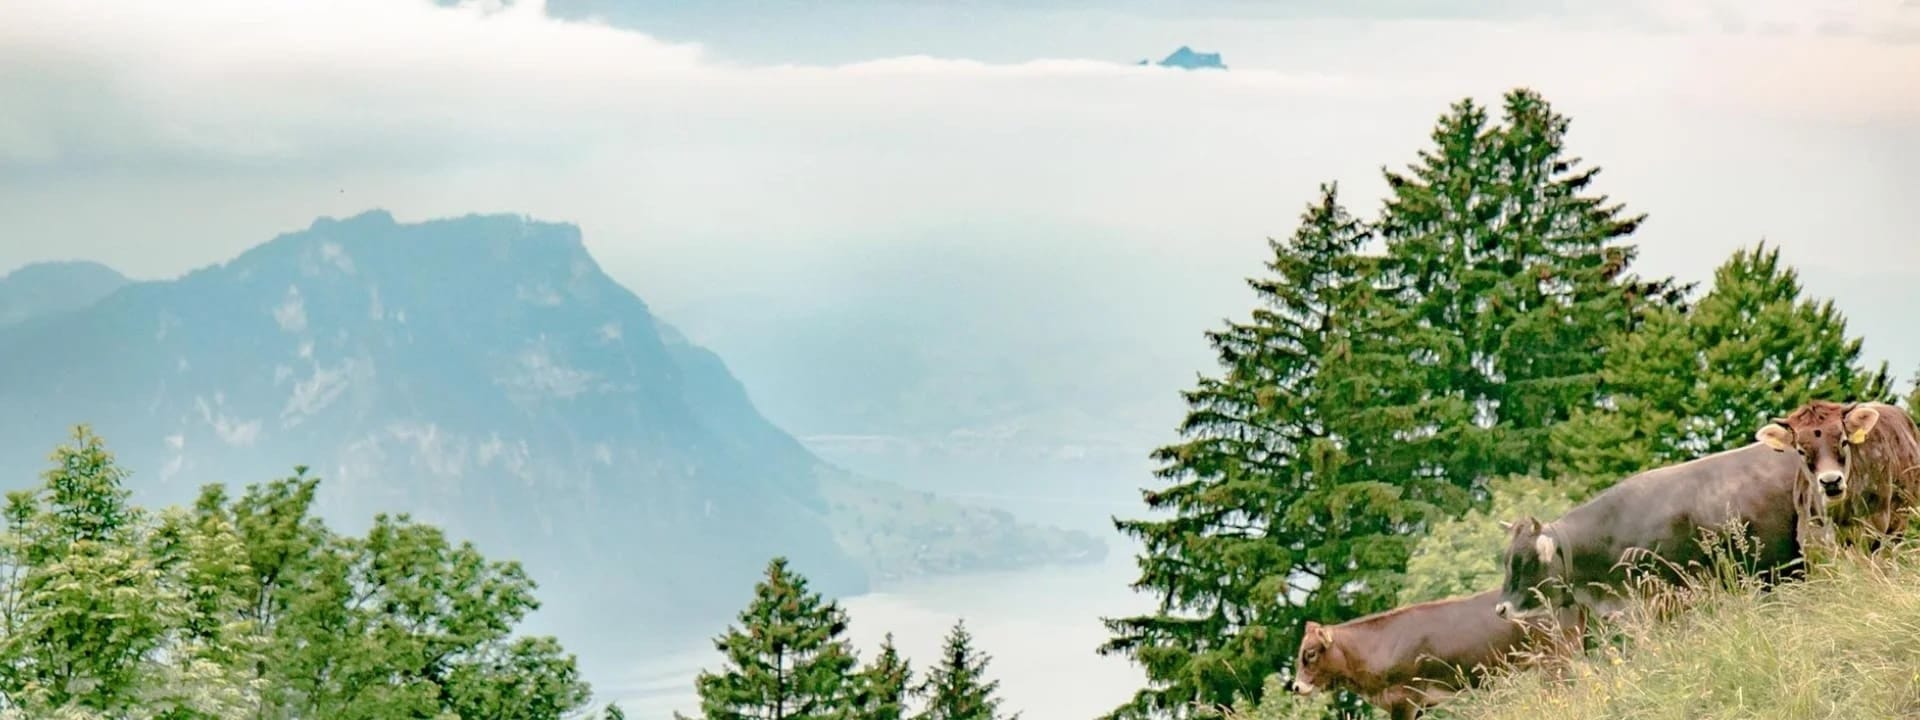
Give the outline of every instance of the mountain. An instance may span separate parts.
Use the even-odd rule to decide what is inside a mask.
[[[126,285],[130,281],[118,272],[102,264],[85,261],[67,261],[31,264],[0,277],[0,326],[15,324],[31,317],[54,314],[85,307]]]
[[[30,317],[0,332],[0,475],[25,486],[72,424],[90,422],[135,475],[131,483],[143,502],[184,502],[207,481],[244,486],[307,465],[322,479],[319,509],[331,524],[355,532],[379,512],[406,512],[469,539],[491,557],[518,559],[542,588],[535,630],[559,633],[570,648],[619,654],[652,637],[708,634],[727,620],[770,556],[785,555],[824,591],[838,596],[867,590],[876,578],[1098,559],[1105,547],[1090,536],[1015,523],[1003,512],[948,503],[828,465],[762,416],[721,359],[656,318],[641,299],[600,271],[575,226],[482,214],[403,225],[380,210],[344,219],[326,219],[176,280],[130,284],[81,310]]]
[[[1189,46],[1182,46],[1158,63],[1152,63],[1144,58],[1136,64],[1143,65],[1155,64],[1165,67],[1171,67],[1191,70],[1198,69],[1227,69],[1220,53],[1201,53],[1194,51]]]

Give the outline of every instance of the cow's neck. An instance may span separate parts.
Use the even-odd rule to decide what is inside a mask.
[[[1384,691],[1389,686],[1386,677],[1371,668],[1392,664],[1398,651],[1396,644],[1402,640],[1388,629],[1403,616],[1407,608],[1403,607],[1350,621],[1337,627],[1345,672],[1343,678],[1352,692],[1370,696]]]

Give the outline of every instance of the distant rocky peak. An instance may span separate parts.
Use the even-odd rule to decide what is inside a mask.
[[[327,288],[377,289],[383,299],[413,295],[439,303],[493,303],[504,299],[535,307],[557,308],[571,300],[598,301],[631,294],[606,277],[584,246],[580,229],[571,223],[545,222],[514,214],[477,214],[398,224],[388,211],[375,209],[345,218],[320,218],[304,230],[285,233],[221,266],[216,273],[235,283],[269,286],[279,292],[296,285],[304,292],[325,292]]]
[[[1183,45],[1158,63],[1153,63],[1145,59],[1138,61],[1139,65],[1156,64],[1160,66],[1192,70],[1199,69],[1227,69],[1220,53],[1203,53],[1194,51],[1188,46]]]
[[[30,264],[0,275],[0,326],[86,307],[113,293],[132,281],[106,265],[89,261],[54,261]]]

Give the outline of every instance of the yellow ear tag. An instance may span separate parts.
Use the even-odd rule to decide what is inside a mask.
[[[1864,444],[1867,438],[1871,428],[1853,429],[1849,434],[1848,441],[1852,444],[1857,445]]]

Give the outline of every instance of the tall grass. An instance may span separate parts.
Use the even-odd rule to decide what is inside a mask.
[[[1635,590],[1640,600],[1622,617],[1594,628],[1595,649],[1560,661],[1554,672],[1511,672],[1433,709],[1429,717],[1498,720],[1600,719],[1619,720],[1694,720],[1704,718],[1779,718],[1783,720],[1845,718],[1920,718],[1920,545],[1910,541],[1882,547],[1873,554],[1850,550],[1833,551],[1808,570],[1806,579],[1766,588],[1722,569],[1711,569],[1677,586]]]

